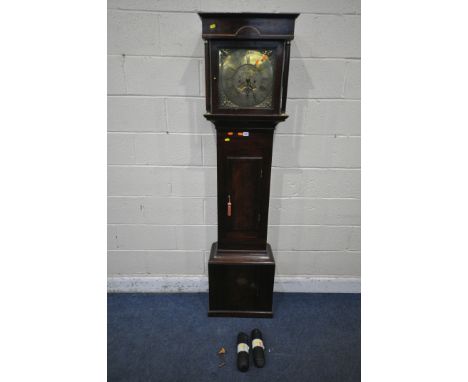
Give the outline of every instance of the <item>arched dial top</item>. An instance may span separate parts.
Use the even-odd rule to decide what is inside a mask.
[[[274,59],[272,50],[268,49],[236,49],[219,49],[219,81],[220,107],[225,108],[272,108],[272,104],[273,74],[274,74],[273,63]]]

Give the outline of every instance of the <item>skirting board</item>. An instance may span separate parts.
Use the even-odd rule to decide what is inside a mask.
[[[208,276],[109,276],[107,282],[107,289],[108,293],[193,293],[208,292]],[[298,276],[294,277],[278,276],[275,278],[274,291],[286,293],[298,292],[305,293],[360,293],[360,278],[356,277],[330,277]]]

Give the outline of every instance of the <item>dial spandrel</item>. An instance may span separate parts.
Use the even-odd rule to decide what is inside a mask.
[[[225,108],[261,108],[272,109],[273,68],[274,54],[272,50],[266,49],[219,49],[219,80],[220,107]]]

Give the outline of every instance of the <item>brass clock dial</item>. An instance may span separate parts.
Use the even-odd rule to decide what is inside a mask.
[[[272,93],[274,76],[272,51],[265,49],[219,49],[219,75],[220,79],[219,83],[220,107],[227,108],[272,108]]]

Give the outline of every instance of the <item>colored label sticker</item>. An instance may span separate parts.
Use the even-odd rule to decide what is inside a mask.
[[[216,28],[216,24],[214,23],[212,25],[211,23],[209,27],[211,28],[209,29],[215,29]]]
[[[264,349],[264,345],[262,340],[260,339],[254,339],[252,342],[252,348],[259,347],[260,347]]]
[[[239,343],[237,347],[237,353],[241,352],[243,351],[248,353],[249,351],[249,346],[245,343]]]
[[[248,135],[249,137],[249,132],[243,132],[243,136],[247,137]]]
[[[228,142],[230,141],[230,138],[225,138],[225,141]]]

